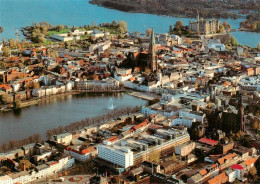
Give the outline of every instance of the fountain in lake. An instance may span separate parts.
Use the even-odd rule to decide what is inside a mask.
[[[113,101],[112,97],[111,99],[110,97],[107,107],[108,110],[112,110],[115,109],[116,106],[114,106]]]

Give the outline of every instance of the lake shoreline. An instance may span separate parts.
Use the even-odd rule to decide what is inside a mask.
[[[197,14],[191,15],[193,16],[182,15],[184,14],[164,14],[157,12],[149,12],[144,10],[146,9],[130,10],[132,9],[122,10],[123,9],[119,8],[120,4],[121,3],[117,4],[119,6],[111,6],[103,5],[105,4],[101,2],[97,2],[94,0],[90,0],[89,3],[89,4],[105,8],[113,10],[115,10],[128,13],[137,13],[148,14],[160,16],[166,17],[183,18],[188,18],[193,19],[197,17]],[[234,17],[230,16],[226,17],[204,17],[207,19],[235,19],[233,20],[239,19],[243,19],[248,15],[241,16],[243,15],[238,15],[238,17]]]
[[[26,101],[21,101],[22,104],[20,109],[35,105],[40,104],[46,101],[56,98],[64,97],[70,95],[77,95],[91,93],[112,93],[110,94],[117,93],[122,93],[129,92],[126,90],[120,90],[104,91],[100,91],[86,90],[88,91],[72,90],[74,91],[70,92],[58,94],[53,95],[39,98],[35,99],[31,99]],[[9,104],[5,105],[0,105],[0,112],[6,112],[16,110],[18,110],[13,107],[13,104]],[[4,106],[9,106],[6,108],[4,108]]]

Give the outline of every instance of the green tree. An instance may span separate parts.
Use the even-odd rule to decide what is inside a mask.
[[[219,32],[222,33],[223,33],[225,29],[223,25],[221,23],[219,27]]]
[[[40,36],[39,38],[38,36],[38,43],[45,43],[46,42],[46,38],[45,40],[44,36]]]
[[[231,45],[233,46],[237,46],[238,44],[238,43],[234,36],[231,36],[230,41]]]

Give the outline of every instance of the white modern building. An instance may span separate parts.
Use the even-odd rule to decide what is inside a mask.
[[[57,34],[52,35],[51,38],[61,41],[65,42],[66,41],[79,40],[81,35],[89,34],[93,32],[92,30],[88,31],[80,31],[77,29],[74,31],[69,33]]]
[[[124,168],[129,168],[127,167],[133,166],[133,153],[130,148],[124,147],[120,147],[115,145],[111,146],[112,145],[99,144],[98,147],[98,157],[113,163],[118,165]]]

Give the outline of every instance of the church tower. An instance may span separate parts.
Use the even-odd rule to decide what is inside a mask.
[[[245,130],[245,122],[244,111],[244,107],[242,103],[242,96],[240,93],[238,101],[238,122],[240,125],[240,131],[244,132]]]
[[[148,53],[148,59],[147,66],[150,68],[151,72],[155,72],[156,71],[157,73],[158,69],[157,58],[156,54],[155,41],[154,31],[152,28],[152,32],[150,42]]]

